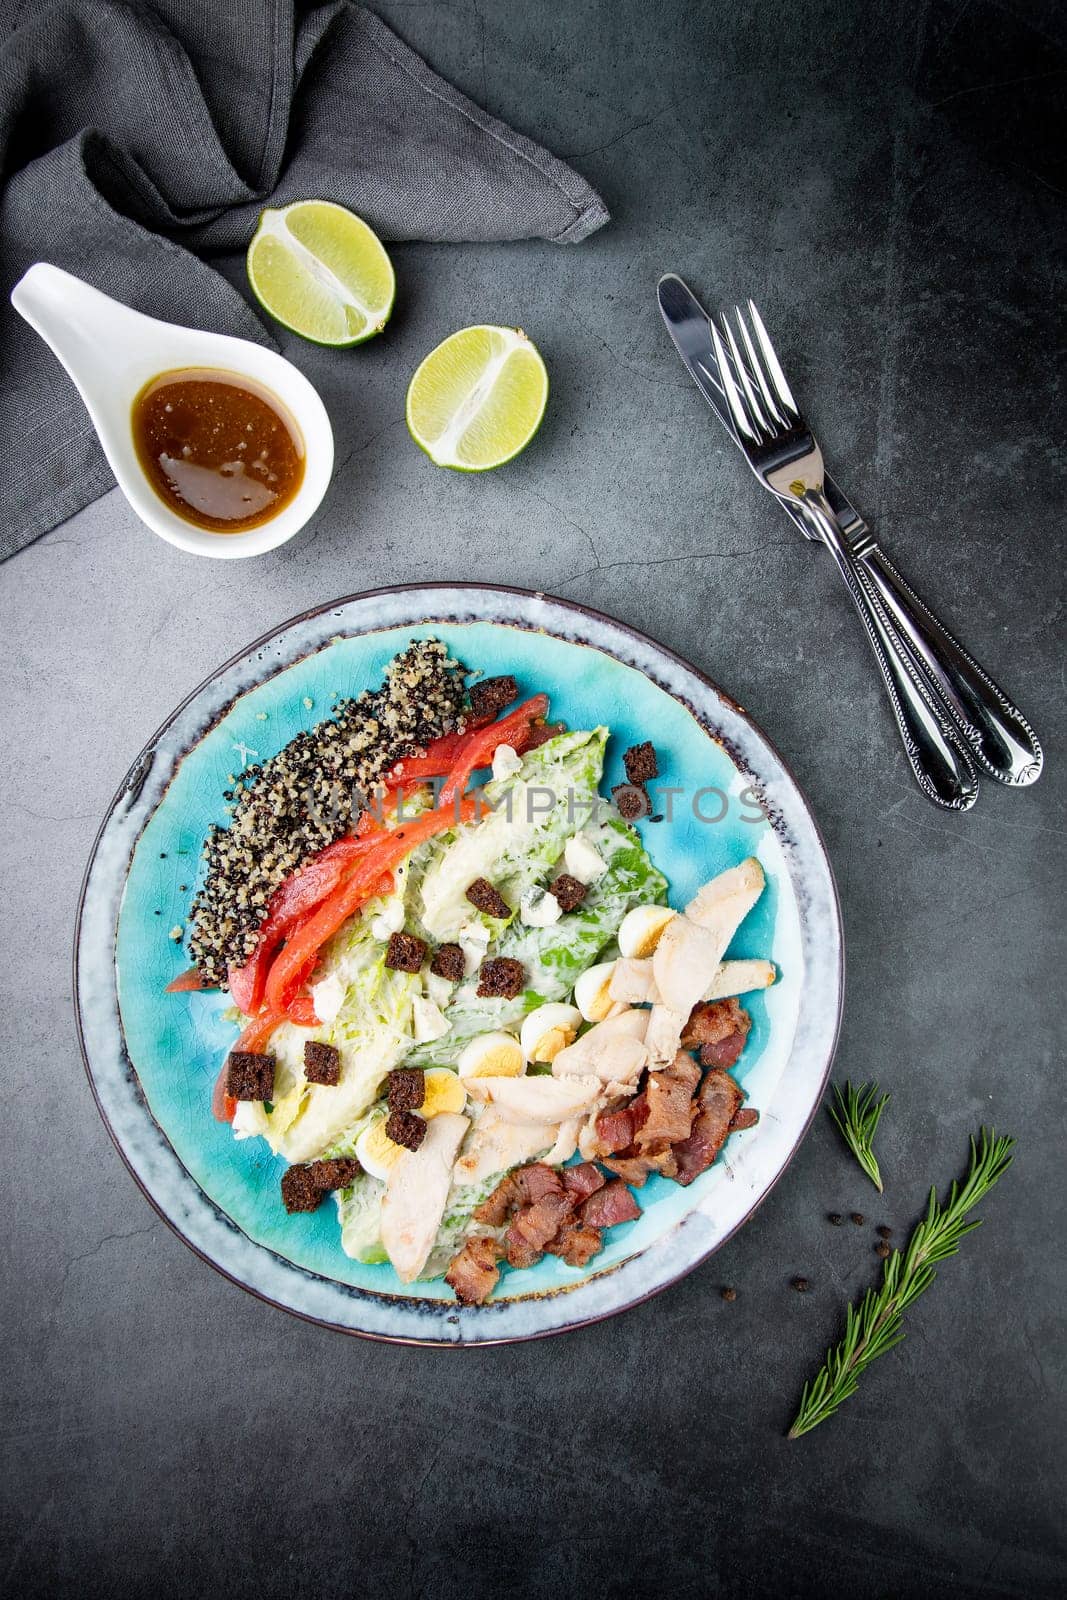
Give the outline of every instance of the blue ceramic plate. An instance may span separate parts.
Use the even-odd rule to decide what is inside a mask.
[[[316,609],[269,634],[221,669],[179,707],[135,763],[101,827],[84,883],[77,938],[76,996],[84,1059],[101,1113],[129,1169],[155,1207],[191,1247],[241,1286],[297,1314],[349,1332],[404,1341],[473,1344],[541,1336],[612,1314],[651,1295],[701,1262],[746,1220],[783,1172],[820,1102],[836,1040],[842,990],[842,936],[833,878],[816,825],[782,760],[741,709],[693,669],[654,642],[597,613],[537,594],[499,588],[431,586],[381,590]],[[641,1218],[610,1231],[606,1247],[583,1272],[548,1256],[535,1269],[503,1275],[496,1298],[484,1307],[459,1308],[442,1282],[403,1286],[388,1266],[365,1266],[344,1256],[332,1203],[312,1216],[287,1217],[280,1202],[277,1162],[260,1141],[237,1141],[210,1116],[211,1086],[236,1030],[222,1018],[223,998],[207,994],[164,996],[165,985],[187,962],[170,932],[186,923],[207,827],[225,819],[223,792],[244,763],[267,757],[330,712],[334,700],[379,682],[386,663],[411,639],[433,633],[473,670],[515,674],[523,692],[549,691],[552,715],[577,728],[607,723],[612,730],[606,786],[622,781],[621,752],[632,742],[653,738],[662,764],[657,788],[677,788],[669,818],[641,824],[651,855],[670,880],[672,903],[680,907],[709,876],[753,853],[765,867],[769,887],[737,937],[730,954],[770,957],[781,971],[774,988],[745,1002],[755,1022],[737,1074],[762,1119],[755,1130],[733,1137],[718,1162],[687,1189],[654,1176],[638,1194]]]

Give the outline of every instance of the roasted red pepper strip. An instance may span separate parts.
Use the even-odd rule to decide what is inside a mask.
[[[469,731],[465,733],[452,733],[444,735],[428,744],[424,755],[407,757],[397,763],[385,780],[388,786],[401,779],[405,782],[446,775],[457,758],[469,735]]]
[[[246,1015],[253,1016],[261,1008],[269,967],[282,943],[296,925],[337,888],[352,867],[366,852],[369,841],[346,836],[327,847],[304,864],[300,871],[280,885],[271,897],[266,918],[261,926],[256,950],[243,967],[230,967],[228,975],[228,987],[235,1003]]]
[[[218,1122],[232,1123],[235,1115],[238,1102],[226,1092],[226,1084],[228,1068],[225,1061],[214,1085],[212,1097],[212,1114]]]
[[[315,1011],[313,997],[308,993],[297,995],[288,1005],[286,1015],[289,1021],[299,1026],[313,1028],[319,1026],[321,1021]]]
[[[529,734],[532,724],[546,715],[548,708],[548,696],[540,693],[526,701],[507,716],[471,734],[465,741],[464,746],[449,774],[438,798],[438,810],[452,805],[457,796],[463,793],[472,773],[482,767],[490,765],[496,749],[503,744],[509,744],[518,751]]]
[[[369,835],[366,854],[340,886],[296,929],[272,966],[267,979],[265,994],[268,1011],[283,1012],[288,1001],[309,975],[322,947],[366,901],[379,893],[382,875],[398,865],[419,843],[468,819],[474,810],[472,801],[427,812],[381,835]]]
[[[195,966],[187,969],[166,986],[165,993],[172,993],[198,991],[217,987],[213,985],[208,985],[204,983],[198,970]]]

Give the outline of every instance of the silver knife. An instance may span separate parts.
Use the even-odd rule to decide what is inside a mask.
[[[1041,771],[1044,757],[1039,741],[1022,714],[918,598],[878,546],[864,520],[829,473],[824,474],[824,490],[860,564],[864,580],[881,601],[905,649],[952,720],[969,754],[989,776],[1008,785],[1023,786],[1035,782]],[[658,284],[658,302],[667,330],[690,375],[734,443],[738,443],[725,404],[705,310],[680,277],[666,273]],[[782,505],[805,538],[816,539],[798,512]]]

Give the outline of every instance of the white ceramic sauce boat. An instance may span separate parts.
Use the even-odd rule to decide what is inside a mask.
[[[11,292],[13,306],[48,344],[78,387],[118,484],[141,520],[163,539],[185,551],[214,558],[235,559],[262,554],[286,542],[302,528],[320,504],[331,478],[334,458],[333,432],[324,406],[314,387],[295,366],[277,353],[246,340],[166,323],[137,312],[51,264],[40,262],[30,268]],[[297,494],[275,516],[255,527],[236,533],[213,533],[181,518],[161,499],[147,479],[136,454],[131,423],[133,402],[147,382],[163,372],[190,367],[215,368],[255,380],[274,394],[299,426],[306,452],[304,476]]]

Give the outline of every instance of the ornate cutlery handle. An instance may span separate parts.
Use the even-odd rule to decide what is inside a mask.
[[[1011,786],[1024,786],[1034,783],[1042,771],[1043,753],[1038,739],[1018,709],[927,608],[867,533],[852,542],[852,553],[862,564],[862,575],[877,594],[901,640],[929,676],[969,746],[972,757],[990,777]]]
[[[864,583],[861,570],[826,497],[820,490],[806,489],[796,498],[835,560],[861,618],[884,681],[912,771],[921,789],[932,802],[948,809],[964,811],[975,803],[979,784],[974,768],[919,672],[903,648],[877,596],[870,593]]]

